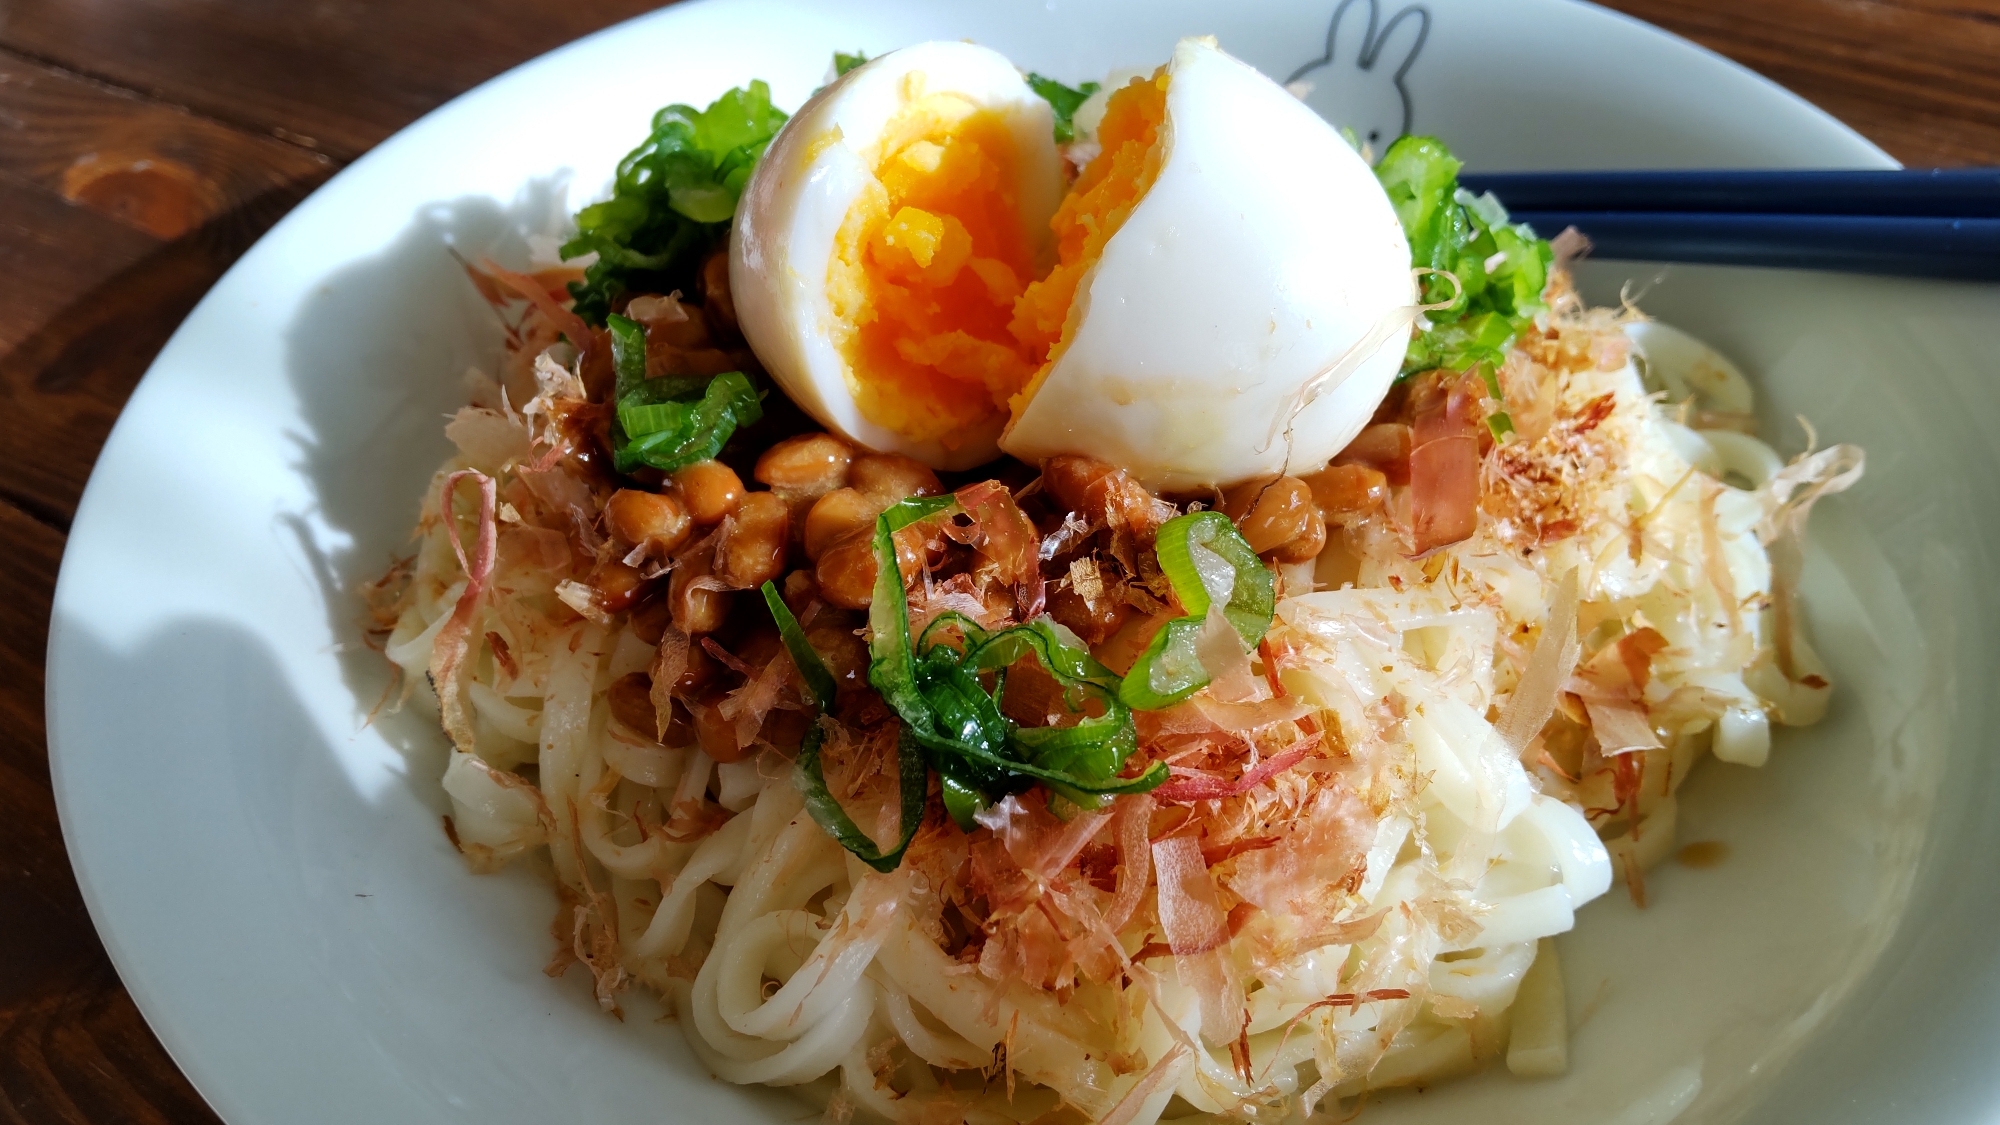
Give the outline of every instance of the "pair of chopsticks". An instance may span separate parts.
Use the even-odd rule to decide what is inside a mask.
[[[1820,270],[2000,282],[2000,168],[1885,171],[1644,171],[1462,174],[1460,184],[1473,193],[1492,192],[1518,220],[1547,238],[1572,225],[1591,240],[1593,257]]]

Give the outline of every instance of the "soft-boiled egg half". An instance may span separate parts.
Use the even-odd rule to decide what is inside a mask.
[[[731,288],[740,324],[762,363],[788,395],[823,424],[872,449],[909,454],[939,469],[971,468],[994,458],[1008,403],[1036,369],[1009,329],[1015,303],[1054,258],[1049,223],[1065,188],[1049,108],[1003,55],[965,42],[933,42],[898,50],[858,67],[815,96],[781,129],[746,186],[732,231]]]
[[[1002,55],[964,43],[927,43],[872,60],[820,93],[780,133],[747,186],[732,238],[731,287],[745,335],[779,385],[820,422],[871,448],[907,453],[941,469],[972,468],[1003,450],[1029,462],[1075,452],[1114,462],[1154,488],[1192,488],[1320,467],[1364,426],[1399,369],[1416,309],[1409,249],[1393,209],[1366,163],[1332,128],[1280,86],[1202,39],[1185,39],[1167,65],[1112,92],[1095,127],[1099,150],[1065,193],[1049,110]]]

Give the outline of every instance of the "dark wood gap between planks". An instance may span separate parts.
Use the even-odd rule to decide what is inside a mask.
[[[8,18],[0,24],[0,45],[62,64],[265,133],[310,139],[311,148],[349,161],[432,108],[500,71],[620,20],[663,6],[659,0],[323,0],[310,4],[276,4],[255,0],[7,0]]]
[[[21,516],[39,523],[50,530],[66,538],[70,531],[72,524],[71,514],[52,507],[36,497],[15,493],[0,486],[0,508],[10,509]]]
[[[227,116],[179,102],[158,92],[121,83],[111,76],[78,65],[73,61],[8,44],[0,39],[0,65],[10,62],[37,67],[94,87],[108,95],[132,100],[175,112],[253,137],[264,139],[294,148],[314,158],[333,162],[336,168],[351,162],[354,156],[342,157],[324,152],[309,138],[280,128],[266,128],[253,121],[232,119]]]

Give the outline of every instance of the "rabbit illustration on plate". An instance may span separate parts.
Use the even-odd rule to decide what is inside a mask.
[[[1328,24],[1323,55],[1296,69],[1285,81],[1329,121],[1352,130],[1356,138],[1377,155],[1412,128],[1413,110],[1405,78],[1424,46],[1432,18],[1425,6],[1409,5],[1383,20],[1379,0],[1340,0]]]

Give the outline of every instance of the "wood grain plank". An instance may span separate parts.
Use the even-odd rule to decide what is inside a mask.
[[[95,455],[136,379],[194,302],[254,239],[333,169],[322,155],[191,115],[0,51],[0,407],[16,420],[28,448],[0,483],[0,496],[55,527],[66,527]]]
[[[186,313],[289,199],[267,199],[270,216],[234,211],[187,237],[166,244],[100,215],[5,179],[0,181],[0,317],[0,407],[13,420],[24,446],[0,481],[0,496],[56,528],[66,528],[96,455],[131,388]]]
[[[65,528],[97,451],[134,383],[178,322],[241,250],[331,170],[324,156],[228,127],[0,52],[0,405],[14,420],[22,454],[0,487],[0,536],[9,548],[0,558],[0,857],[0,974],[0,1119],[40,1122],[214,1122],[215,1117],[162,1050],[116,978],[81,903],[61,842],[43,751],[41,673],[48,605]]]
[[[0,410],[23,421],[28,447],[0,479],[0,496],[56,528],[66,528],[94,455],[142,368],[111,369],[90,362],[89,350],[158,335],[158,327],[131,319],[109,336],[81,329],[76,317],[97,314],[91,303],[106,279],[126,275],[161,249],[158,240],[33,188],[0,178]],[[116,305],[132,300],[130,292],[105,297]]]
[[[1607,5],[1680,34],[1765,74],[1845,121],[1906,164],[1918,167],[2000,163],[2000,0],[1761,0],[1756,4],[1687,0],[1605,0]]]
[[[65,856],[47,769],[42,706],[43,656],[52,589],[63,544],[63,535],[18,509],[0,503],[0,589],[8,595],[0,599],[0,858],[0,1015],[0,1118],[28,1122],[213,1122],[213,1115],[164,1053],[121,987],[90,921]]]
[[[9,0],[0,27],[0,45],[261,132],[297,141],[344,160],[358,155],[425,112],[495,73],[612,23],[661,6],[658,0],[488,0],[482,2],[412,3],[395,0],[318,0],[312,4],[271,3],[266,0],[101,0],[90,5],[63,0]]]
[[[280,189],[328,175],[333,163],[324,156],[272,138],[250,133],[0,50],[0,174],[37,186],[163,240],[175,239]]]

